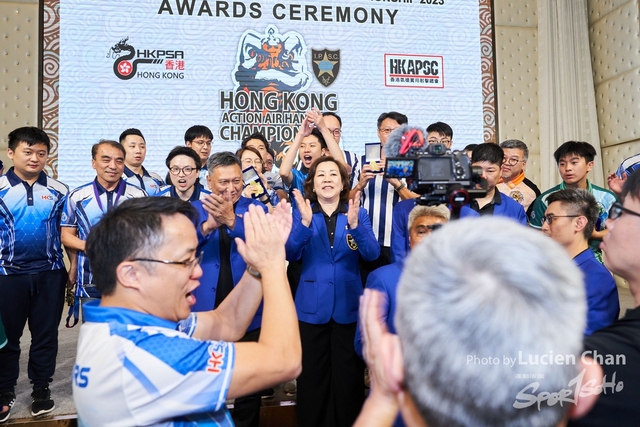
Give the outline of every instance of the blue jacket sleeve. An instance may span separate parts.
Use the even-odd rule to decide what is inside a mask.
[[[390,262],[392,263],[405,258],[408,251],[408,219],[400,202],[396,204],[393,209],[391,238],[390,257]]]
[[[351,229],[350,232],[357,243],[360,254],[365,261],[374,261],[380,254],[380,246],[373,232],[367,212],[364,208],[359,208],[358,221],[358,225],[355,229]]]
[[[388,292],[382,277],[374,271],[369,274],[365,287],[369,289],[374,289],[381,292],[384,297],[382,300],[382,319],[389,328],[389,321],[388,317],[390,312]],[[358,317],[356,332],[354,342],[355,352],[363,359],[363,341],[360,317]]]

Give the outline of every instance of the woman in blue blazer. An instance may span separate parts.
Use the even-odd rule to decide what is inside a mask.
[[[297,405],[298,423],[301,427],[316,426],[351,426],[357,417],[364,400],[364,366],[353,348],[360,296],[363,292],[358,265],[359,256],[370,262],[378,257],[380,248],[374,235],[366,211],[349,198],[349,179],[345,167],[330,157],[321,157],[314,162],[305,181],[306,201],[298,190],[294,190],[297,206],[293,213],[294,227],[286,247],[289,261],[302,260],[302,270],[295,298],[302,343],[302,372],[298,380]]]

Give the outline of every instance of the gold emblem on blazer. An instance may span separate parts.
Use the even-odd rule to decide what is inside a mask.
[[[357,250],[358,248],[357,244],[355,240],[351,234],[346,234],[346,240],[347,244],[351,250]]]

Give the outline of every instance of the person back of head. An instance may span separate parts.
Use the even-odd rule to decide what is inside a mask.
[[[546,201],[548,206],[555,202],[559,202],[567,211],[567,215],[576,215],[583,216],[587,219],[587,223],[583,230],[584,240],[588,240],[592,234],[599,216],[599,206],[594,196],[586,190],[582,189],[565,189],[550,194]]]
[[[590,144],[586,142],[578,141],[567,141],[557,148],[553,155],[556,163],[558,163],[567,156],[572,155],[576,155],[585,159],[586,163],[589,163],[593,161],[596,155],[596,151],[594,147]]]
[[[482,143],[473,149],[471,161],[472,163],[487,162],[501,167],[504,157],[504,153],[501,147],[494,143]]]
[[[541,234],[503,218],[486,217],[452,222],[435,232],[410,253],[399,285],[395,323],[402,346],[405,387],[428,427],[454,426],[556,426],[566,414],[568,406],[543,402],[539,410],[535,401],[516,405],[519,393],[557,392],[569,388],[568,384],[577,375],[586,313],[585,291],[579,269],[560,246]],[[519,359],[545,355],[553,357],[561,355],[569,360],[564,363],[541,363],[534,366],[513,366]],[[495,262],[497,252],[509,253],[510,262]],[[537,379],[517,378],[520,373],[537,374]],[[528,385],[539,382],[536,390]]]
[[[116,290],[117,282],[116,269],[121,262],[135,258],[154,258],[155,252],[164,244],[163,220],[177,214],[182,214],[195,223],[198,217],[196,210],[191,204],[176,198],[160,197],[131,198],[109,210],[93,228],[87,239],[86,246],[86,252],[91,264],[92,270],[101,273],[94,276],[96,286],[103,296],[111,296]]]
[[[627,179],[623,187],[621,195],[621,199],[624,200],[628,196],[640,202],[640,168],[631,174]]]

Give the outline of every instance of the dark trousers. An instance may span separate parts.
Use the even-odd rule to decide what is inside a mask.
[[[261,390],[255,393],[235,399],[234,406],[232,413],[232,418],[236,427],[258,427],[261,403]],[[257,342],[259,338],[261,329],[258,328],[248,332],[237,342]]]
[[[302,346],[302,372],[297,381],[297,412],[299,427],[345,427],[353,425],[364,403],[364,362],[355,354],[354,343],[356,323],[342,325],[332,320],[328,323],[317,325],[299,321]]]
[[[31,336],[28,366],[28,377],[35,388],[46,387],[52,380],[55,370],[58,347],[58,327],[62,315],[67,277],[66,269],[31,274],[9,275],[0,275],[0,313],[8,340],[7,345],[0,350],[0,392],[14,390],[19,374],[20,340],[27,320]]]

